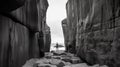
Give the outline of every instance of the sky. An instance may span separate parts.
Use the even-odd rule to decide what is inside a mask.
[[[50,27],[51,31],[51,39],[52,39],[51,43],[56,43],[56,42],[60,43],[64,43],[64,39],[63,34],[61,22],[65,17],[66,19],[66,7],[65,9],[67,0],[48,0],[49,6],[47,12],[47,17],[46,21],[47,19],[47,23]]]

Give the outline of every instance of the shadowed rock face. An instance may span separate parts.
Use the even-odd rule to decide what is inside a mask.
[[[0,3],[0,12],[9,12],[14,10],[24,5],[25,1],[28,1],[26,0],[1,0]]]
[[[51,36],[50,27],[46,24],[45,24],[44,37],[44,44],[45,42],[44,47],[44,51],[46,52],[50,52],[50,48],[51,40]]]
[[[46,13],[48,5],[48,4],[47,0],[14,0],[8,1],[10,0],[3,0],[1,1],[0,2],[0,35],[0,67],[22,67],[22,66],[25,62],[27,60],[34,57],[40,57],[41,53],[40,54],[40,50],[42,50],[39,46],[44,46],[44,32],[42,35],[38,32],[42,31],[42,32],[47,29],[42,29],[45,28],[45,24],[42,23],[46,21],[45,16],[46,18]],[[43,42],[39,43],[38,42],[40,37],[37,35],[43,36],[41,41]],[[49,36],[48,36],[49,38],[51,37]]]
[[[68,36],[68,47],[72,47],[74,48],[69,48],[70,50],[70,52],[75,53],[76,51],[75,52],[76,38],[77,24],[78,19],[77,16],[77,8],[76,10],[77,5],[75,0],[69,0],[69,3],[68,1],[66,5],[67,17],[67,24],[66,22],[68,29],[68,34],[67,32]]]
[[[120,18],[119,20],[120,14],[120,1],[118,0],[68,0],[67,5],[66,3],[67,17],[67,22],[66,22],[68,26],[67,28],[69,32],[67,32],[67,33],[69,36],[69,43],[72,43],[74,39],[75,43],[73,48],[76,47],[77,55],[86,62],[90,64],[94,64],[98,63],[102,65],[102,64],[106,64],[110,66],[111,67],[119,67],[120,63],[119,64],[120,59],[119,58],[119,54],[120,50],[119,49],[120,45],[119,38],[120,40],[119,35],[120,35],[119,33],[120,27],[119,29],[119,24]],[[64,34],[66,37],[66,33],[65,33]]]

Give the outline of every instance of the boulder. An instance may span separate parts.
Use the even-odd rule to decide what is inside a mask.
[[[50,59],[50,64],[54,65],[58,65],[61,61],[62,62],[61,60],[57,59]]]
[[[60,67],[66,66],[65,65],[65,63],[63,62],[61,62],[55,66]]]
[[[76,57],[72,57],[71,59],[71,63],[74,64],[82,63],[83,62],[79,59],[81,58]]]

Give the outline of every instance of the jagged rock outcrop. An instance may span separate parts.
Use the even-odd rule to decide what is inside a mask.
[[[120,28],[119,24],[120,18],[120,1],[118,0],[68,0],[67,5],[66,3],[67,17],[67,23],[68,27],[67,28],[69,32],[67,32],[69,36],[69,43],[73,43],[75,39],[75,44],[72,44],[75,48],[77,52],[76,54],[83,60],[89,64],[105,64],[109,66],[110,67],[119,67],[120,63],[118,62],[120,61],[119,57],[120,53],[119,55],[120,50],[119,49],[120,45],[119,41],[120,37],[118,36],[120,36],[119,32]],[[66,37],[66,34],[65,35]]]
[[[12,1],[4,0],[4,1],[2,0],[0,3],[0,36],[0,67],[21,67],[26,61],[27,60],[34,57],[40,57],[41,53],[40,54],[40,50],[43,50],[44,46],[44,39],[42,38],[46,37],[43,35],[46,33],[43,33],[45,26],[43,23],[44,22],[46,22],[46,12],[48,7],[48,3],[47,0],[10,0]],[[49,38],[51,37],[49,36],[48,36]]]

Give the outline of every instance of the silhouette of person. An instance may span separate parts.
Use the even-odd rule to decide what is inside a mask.
[[[56,43],[56,48],[58,51],[58,43]]]

